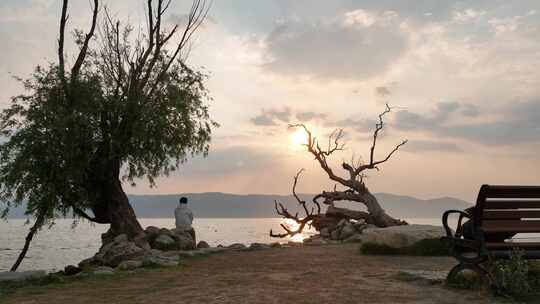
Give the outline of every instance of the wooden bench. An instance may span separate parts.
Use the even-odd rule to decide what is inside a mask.
[[[516,234],[540,233],[540,186],[519,186],[483,185],[480,189],[475,206],[464,211],[456,210],[449,210],[442,215],[442,220],[447,236],[442,238],[449,242],[451,253],[459,262],[449,273],[447,279],[451,280],[460,272],[467,269],[474,271],[490,281],[491,285],[495,283],[490,274],[482,265],[485,261],[492,259],[509,258],[515,249],[521,249],[526,259],[540,259],[540,238],[536,238],[536,242],[529,238],[510,239]],[[448,221],[450,214],[458,214],[457,225],[455,232],[450,228]]]

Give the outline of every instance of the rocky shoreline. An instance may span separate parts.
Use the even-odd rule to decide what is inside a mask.
[[[44,271],[8,272],[0,273],[0,281],[22,281],[28,279],[39,279],[50,275],[59,276],[82,276],[111,274],[118,272],[132,271],[146,267],[176,267],[185,258],[202,257],[227,251],[250,251],[302,246],[333,245],[351,243],[375,243],[397,248],[409,246],[421,240],[439,238],[445,234],[441,226],[419,225],[408,225],[383,228],[378,228],[359,220],[358,221],[343,219],[333,226],[321,229],[320,234],[304,239],[302,243],[288,241],[284,243],[276,242],[268,244],[260,243],[253,243],[248,246],[241,243],[237,243],[225,246],[210,247],[204,240],[196,244],[188,232],[172,229],[161,228],[150,226],[145,229],[145,235],[143,239],[131,240],[125,235],[120,235],[106,242],[95,255],[80,262],[77,266],[73,265],[66,266],[63,271],[48,274]]]

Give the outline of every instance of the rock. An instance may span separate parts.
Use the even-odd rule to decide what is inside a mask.
[[[261,243],[252,243],[249,247],[248,249],[251,250],[262,250],[271,249],[272,247],[270,245]]]
[[[171,236],[174,232],[173,231],[166,228],[160,228],[159,230],[159,234],[163,234]]]
[[[355,234],[343,240],[344,243],[358,243],[362,242],[362,235],[358,233]]]
[[[7,281],[22,281],[32,279],[39,279],[43,278],[47,276],[46,272],[42,270],[35,270],[37,271],[32,271],[12,272],[8,271],[4,272],[0,272],[0,282]]]
[[[176,229],[176,228],[171,230],[172,234],[177,246],[177,249],[182,250],[191,250],[196,249],[196,245],[195,241],[192,236],[189,232],[181,229]]]
[[[166,234],[159,234],[157,238],[153,241],[152,247],[157,249],[160,250],[174,250],[178,248],[174,238]]]
[[[327,227],[320,229],[320,235],[324,238],[329,238],[331,237],[329,229]]]
[[[115,267],[123,261],[126,260],[130,260],[140,256],[144,254],[145,250],[137,246],[136,246],[134,242],[118,243],[114,242],[112,246],[106,248],[101,250],[94,258],[101,259],[103,264],[107,266]]]
[[[85,269],[97,266],[102,266],[103,264],[103,260],[101,259],[96,258],[96,256],[93,257],[89,258],[88,258],[81,261],[78,265],[80,268]]]
[[[233,244],[228,246],[227,248],[233,250],[244,250],[248,248],[243,244],[239,243],[235,243]]]
[[[400,248],[412,245],[417,242],[424,239],[430,239],[439,238],[446,235],[446,234],[442,226],[422,225],[403,225],[399,226],[395,226],[383,228],[366,228],[361,235],[362,242],[371,242],[395,248]]]
[[[145,230],[146,234],[149,235],[158,235],[160,231],[160,228],[153,226],[148,226]]]
[[[336,230],[333,230],[330,235],[330,239],[333,240],[339,240],[340,236],[340,232],[337,228]]]
[[[353,224],[358,225],[364,225],[366,224],[366,220],[364,219],[359,219]]]
[[[114,274],[114,272],[113,268],[105,266],[100,266],[94,269],[93,268],[92,274],[97,275],[109,275]]]
[[[82,270],[82,268],[73,265],[69,265],[64,268],[64,273],[66,276],[70,276],[75,275],[81,272]]]
[[[197,251],[202,252],[208,254],[210,254],[222,252],[226,251],[226,248],[212,247],[208,247],[210,248],[206,248],[200,249]]]
[[[346,225],[346,224],[350,222],[346,219],[342,219],[338,222],[337,226],[340,227],[342,227]]]
[[[367,224],[365,222],[363,223],[354,223],[353,225],[356,231],[360,233],[365,229],[367,228]]]
[[[139,260],[128,260],[121,262],[116,268],[116,269],[124,271],[137,269],[143,266],[143,262]]]
[[[278,242],[274,242],[269,245],[273,248],[281,248],[282,246],[282,244]]]
[[[149,243],[149,239],[150,239],[148,234],[143,232],[135,237],[134,236],[133,242],[139,247],[145,250],[150,250],[151,248],[150,244]]]
[[[179,256],[182,257],[194,257],[205,256],[210,254],[222,252],[226,250],[226,248],[210,247],[208,248],[202,248],[198,250],[196,250],[178,251]]]
[[[205,255],[199,251],[191,250],[180,250],[182,251],[178,251],[180,257],[189,258],[198,256]]]
[[[128,236],[125,234],[121,234],[119,235],[114,238],[114,242],[117,243],[121,243],[128,242]]]
[[[343,226],[339,235],[339,239],[342,239],[340,240],[346,239],[352,236],[357,233],[357,231],[352,223],[348,222]]]
[[[197,244],[196,248],[200,249],[203,248],[210,248],[210,246],[207,242],[203,241],[201,241]]]
[[[179,258],[171,257],[161,256],[149,254],[150,255],[145,255],[142,262],[144,266],[150,266],[169,267],[178,266],[179,262]]]

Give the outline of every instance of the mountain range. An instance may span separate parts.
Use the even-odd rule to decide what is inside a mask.
[[[255,194],[241,195],[216,192],[206,193],[185,193],[181,195],[189,198],[189,204],[196,217],[207,218],[259,218],[278,217],[274,209],[274,200],[279,201],[291,211],[298,211],[298,205],[293,196]],[[446,197],[425,200],[412,197],[385,193],[376,193],[375,195],[387,213],[394,217],[401,218],[439,218],[445,210],[454,209],[464,209],[472,205],[467,202],[456,198]],[[177,205],[180,194],[166,194],[162,195],[129,195],[129,199],[138,217],[143,218],[158,218],[173,217],[173,210]],[[363,204],[351,202],[339,202],[335,205],[357,210],[363,210]],[[11,210],[9,218],[24,218],[24,206]],[[309,203],[314,195],[302,194],[299,196]]]

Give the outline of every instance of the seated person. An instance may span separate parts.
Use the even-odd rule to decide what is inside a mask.
[[[191,235],[193,239],[195,244],[196,244],[195,230],[193,229],[192,224],[194,216],[192,210],[188,206],[188,199],[185,197],[181,197],[179,201],[179,206],[174,210],[175,216],[175,222],[177,230],[182,230],[187,232]]]

